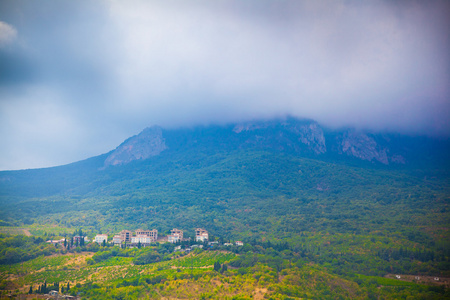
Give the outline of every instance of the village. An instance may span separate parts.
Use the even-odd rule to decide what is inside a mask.
[[[92,242],[105,246],[108,245],[118,246],[124,248],[144,247],[149,246],[153,243],[165,243],[180,244],[175,247],[175,251],[190,251],[194,248],[202,248],[206,245],[213,247],[214,245],[221,246],[241,246],[245,245],[242,241],[228,242],[221,243],[215,239],[210,241],[208,231],[202,228],[196,228],[194,241],[193,239],[184,237],[183,230],[175,228],[171,230],[169,235],[159,237],[157,229],[149,230],[138,229],[134,231],[127,230],[123,230],[112,237],[111,241],[107,234],[98,234],[93,238]],[[66,248],[71,248],[84,245],[90,242],[89,238],[81,233],[80,229],[80,235],[75,235],[68,241],[66,238],[57,240],[48,240],[47,243],[63,246]],[[191,245],[191,247],[185,247],[182,249],[181,245],[183,242]]]

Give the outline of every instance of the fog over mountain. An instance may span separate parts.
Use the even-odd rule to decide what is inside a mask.
[[[328,127],[348,127],[448,138],[450,131],[450,20],[450,3],[446,1],[259,1],[57,1],[37,2],[5,0],[0,3],[0,170],[43,167],[68,163],[110,151],[127,138],[152,125],[173,128],[206,124],[223,124],[290,115],[296,117],[313,119]]]

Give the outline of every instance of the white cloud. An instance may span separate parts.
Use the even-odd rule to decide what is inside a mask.
[[[4,22],[0,21],[0,47],[3,47],[10,44],[16,39],[17,35],[17,30],[12,26]]]

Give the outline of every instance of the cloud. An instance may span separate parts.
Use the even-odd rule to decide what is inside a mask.
[[[3,47],[7,45],[12,43],[16,38],[17,36],[17,32],[15,28],[8,24],[0,21],[0,47]]]
[[[286,115],[311,118],[333,127],[348,126],[413,134],[450,136],[450,76],[449,72],[450,34],[450,4],[446,1],[317,1],[160,1],[62,1],[41,3],[5,0],[0,3],[0,48],[0,115],[3,128],[0,138],[9,143],[2,153],[22,153],[15,158],[0,162],[0,168],[32,167],[49,165],[58,151],[68,153],[52,164],[69,162],[111,150],[124,139],[150,125],[157,124],[167,127],[189,126],[198,124],[223,123]],[[19,160],[26,155],[41,158],[42,163],[30,164],[30,160]],[[73,151],[61,145],[72,135]],[[36,147],[26,147],[23,141],[31,138],[36,141]],[[44,149],[53,147],[55,152],[46,156]],[[27,124],[33,119],[32,131]],[[40,117],[43,109],[48,112]]]

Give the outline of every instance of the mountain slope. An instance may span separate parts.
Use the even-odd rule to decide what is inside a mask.
[[[189,237],[197,227],[207,228],[211,236],[242,241],[256,245],[269,242],[287,242],[294,256],[329,267],[339,273],[347,270],[368,275],[382,275],[388,272],[422,273],[448,275],[450,260],[449,227],[450,179],[447,160],[440,159],[446,144],[438,141],[365,133],[349,130],[335,131],[324,129],[313,121],[290,120],[257,122],[235,125],[172,130],[153,128],[129,139],[109,153],[70,165],[47,169],[1,172],[0,219],[5,223],[26,226],[32,224],[55,224],[70,228],[81,228],[91,236],[100,233],[114,234],[122,229],[155,228],[163,235],[173,228],[182,228]],[[392,162],[400,154],[405,160],[398,165]],[[407,256],[403,253],[415,253],[417,257]]]

